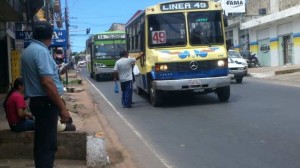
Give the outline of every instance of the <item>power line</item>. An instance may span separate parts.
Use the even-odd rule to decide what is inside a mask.
[[[76,37],[83,36],[89,36],[94,34],[70,34],[70,36]]]

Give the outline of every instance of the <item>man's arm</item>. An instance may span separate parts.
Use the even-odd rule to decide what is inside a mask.
[[[118,79],[118,71],[114,70],[114,81],[117,81]]]
[[[67,109],[66,106],[60,96],[57,90],[56,86],[51,77],[47,76],[42,76],[40,80],[42,85],[50,99],[58,106],[61,112],[61,122],[68,122],[69,118],[70,118],[70,114]]]
[[[136,58],[136,60],[140,59],[141,57],[145,55],[144,52],[141,52]]]

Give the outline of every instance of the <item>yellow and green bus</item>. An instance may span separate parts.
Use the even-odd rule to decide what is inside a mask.
[[[86,54],[87,68],[90,74],[90,77],[95,79],[96,81],[111,80],[113,79],[113,68],[115,63],[117,59],[119,59],[119,52],[125,50],[126,46],[126,38],[125,31],[108,31],[106,32],[100,33],[92,36],[87,39],[86,44]]]
[[[159,106],[163,104],[163,98],[166,93],[171,92],[186,92],[203,94],[212,93],[216,93],[220,102],[228,101],[230,94],[230,79],[228,75],[228,61],[224,28],[227,24],[222,8],[220,3],[209,0],[182,0],[178,1],[170,1],[152,6],[148,7],[144,10],[138,10],[126,24],[127,49],[131,57],[136,57],[140,52],[144,52],[145,56],[136,62],[141,74],[135,76],[136,80],[137,93],[148,93],[153,106]]]

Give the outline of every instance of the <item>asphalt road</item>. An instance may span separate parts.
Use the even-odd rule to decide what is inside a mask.
[[[91,88],[95,101],[99,106],[111,125],[117,132],[122,142],[132,154],[134,159],[137,163],[139,168],[249,168],[300,168],[300,110],[299,96],[300,92],[299,87],[295,87],[290,85],[282,85],[277,82],[270,80],[259,79],[248,77],[241,84],[237,84],[233,81],[231,87],[231,96],[229,102],[225,103],[218,102],[217,96],[213,94],[201,96],[196,96],[174,95],[166,98],[166,104],[160,108],[155,108],[150,105],[146,96],[133,95],[133,99],[135,103],[134,107],[130,109],[122,109],[120,101],[121,94],[114,94],[114,86],[113,82],[97,82],[92,79],[88,79],[95,88]],[[83,71],[82,74],[88,76]]]

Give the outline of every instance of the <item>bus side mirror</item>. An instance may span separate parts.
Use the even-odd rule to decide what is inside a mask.
[[[228,27],[228,20],[226,15],[224,14],[223,13],[224,26],[224,27]]]

